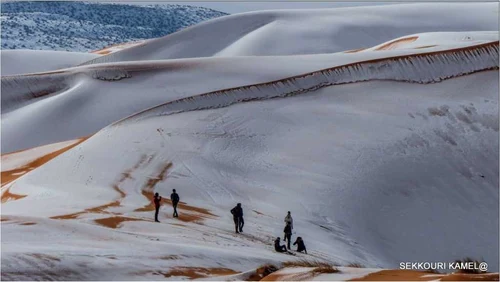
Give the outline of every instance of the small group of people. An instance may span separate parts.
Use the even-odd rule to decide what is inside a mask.
[[[287,252],[287,247],[289,251],[291,248],[291,239],[293,227],[293,218],[291,217],[291,213],[292,212],[288,211],[287,215],[284,220],[284,221],[286,225],[284,229],[284,241],[287,242],[287,246],[283,245],[280,244],[281,237],[277,237],[274,243],[275,250],[278,252]],[[307,252],[304,241],[303,241],[302,237],[297,237],[296,241],[293,244],[294,246],[297,245],[297,252],[301,252],[304,251],[307,255]]]
[[[284,241],[287,242],[287,246],[280,244],[281,237],[277,237],[274,243],[275,250],[278,252],[288,252],[291,248],[292,234],[293,226],[293,219],[289,210],[284,220],[286,225],[284,229]],[[233,216],[233,220],[235,225],[235,233],[242,233],[244,224],[243,214],[243,210],[241,204],[242,203],[237,203],[237,205],[230,211]],[[305,252],[307,255],[307,251],[303,240],[302,237],[297,237],[296,241],[293,244],[294,246],[297,245],[297,252]]]
[[[170,197],[171,202],[174,210],[173,215],[173,217],[178,217],[177,206],[180,200],[180,198],[178,194],[176,193],[176,189],[173,189],[173,191]],[[162,196],[159,196],[159,193],[155,193],[153,201],[155,206],[155,222],[160,222],[158,219],[159,209],[161,205]]]
[[[278,252],[288,252],[291,248],[291,241],[293,226],[293,219],[289,210],[284,220],[286,225],[284,229],[284,241],[287,242],[287,246],[280,244],[281,237],[277,237],[274,243],[275,250]],[[237,205],[230,211],[233,216],[233,220],[235,225],[235,233],[242,233],[244,224],[243,211],[241,203],[237,203]],[[180,200],[180,196],[176,193],[176,189],[173,189],[170,199],[174,210],[173,217],[178,217],[177,206]],[[155,222],[160,222],[158,219],[159,209],[161,205],[162,198],[159,193],[155,193],[153,201],[155,206]],[[297,246],[297,252],[301,252],[304,251],[307,255],[307,251],[303,240],[301,237],[297,237],[296,241],[292,244]]]

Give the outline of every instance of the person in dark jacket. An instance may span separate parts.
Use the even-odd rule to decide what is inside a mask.
[[[285,245],[280,245],[280,237],[277,237],[277,238],[274,242],[275,251],[278,252],[282,253],[283,252],[287,252],[287,249]]]
[[[173,192],[170,197],[172,204],[174,210],[173,217],[178,217],[177,208],[178,202],[179,204],[180,198],[178,194],[177,194],[175,189],[173,189]]]
[[[292,244],[295,245],[297,245],[297,252],[301,252],[304,251],[306,255],[307,253],[307,252],[303,239],[301,237],[297,237],[296,241]]]
[[[291,249],[290,244],[291,244],[292,228],[290,223],[287,223],[286,227],[284,229],[284,236],[285,234],[284,241],[288,243],[287,244],[288,249]]]
[[[162,197],[157,193],[155,193],[153,201],[154,201],[155,209],[155,222],[159,222],[158,217],[159,212],[160,204]]]
[[[235,225],[235,229],[236,233],[238,233],[242,232],[242,229],[244,225],[243,215],[243,211],[241,205],[241,203],[238,203],[231,211]]]

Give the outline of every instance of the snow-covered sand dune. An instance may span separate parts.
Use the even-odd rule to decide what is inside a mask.
[[[368,48],[393,39],[415,33],[430,32],[483,31],[498,31],[498,5],[494,3],[487,3],[479,5],[475,3],[442,3],[440,4],[417,4],[310,10],[289,10],[252,12],[226,16],[208,21],[158,39],[149,41],[145,44],[134,47],[89,61],[84,64],[124,61],[169,59],[217,56],[263,56],[331,53],[362,48]]]
[[[105,56],[91,64],[43,73],[2,77],[2,153],[43,145],[47,146],[2,156],[7,165],[1,172],[11,180],[2,184],[2,279],[124,280],[193,279],[245,280],[259,267],[268,263],[279,265],[286,260],[313,259],[343,264],[360,263],[370,269],[340,268],[341,272],[312,279],[357,279],[383,268],[397,268],[402,261],[452,261],[469,257],[485,259],[492,271],[498,271],[498,129],[498,23],[490,16],[499,10],[495,4],[422,4],[375,7],[373,17],[368,17],[368,8],[250,13],[223,18]],[[335,27],[342,32],[335,40],[343,38],[351,43],[330,49],[331,54],[319,54],[315,47],[293,41],[303,39],[306,27],[321,33],[316,27],[354,18],[362,25],[395,27],[373,37],[385,39],[367,44],[354,44],[356,32],[346,23]],[[286,256],[272,251],[273,238],[283,235],[283,219],[289,209],[293,213],[296,236],[304,237],[309,255]],[[256,55],[274,45],[264,29],[252,32],[262,22],[294,22],[303,29],[288,30],[282,49],[271,47],[274,56],[237,57],[233,54]],[[180,218],[172,218],[169,200],[163,205],[160,224],[153,222],[152,194],[156,191],[167,198],[172,188],[180,192]],[[229,210],[239,201],[245,210],[244,233],[236,235]],[[213,50],[203,51],[185,48],[194,41],[213,37]],[[227,38],[216,32],[202,36],[197,30],[208,32],[214,25],[227,29]],[[450,10],[463,16],[460,22],[451,18]],[[211,56],[215,58],[168,59],[173,58]],[[301,46],[307,55],[294,55]],[[45,161],[38,166],[30,165],[38,159]],[[432,33],[441,25],[446,32]],[[244,19],[239,26],[232,19]]]
[[[4,135],[2,151],[7,152],[73,139],[92,134],[111,123],[145,109],[164,103],[184,110],[185,101],[191,102],[193,97],[205,92],[214,91],[199,97],[206,99],[218,98],[212,102],[225,104],[240,101],[284,96],[329,85],[380,79],[424,83],[435,82],[447,78],[498,67],[498,33],[479,33],[454,33],[423,36],[421,43],[434,42],[439,35],[448,44],[456,40],[458,47],[438,45],[424,49],[403,49],[377,52],[339,53],[327,55],[281,57],[248,57],[189,59],[140,62],[126,62],[92,65],[30,75],[2,77],[2,131]],[[201,108],[212,107],[211,103],[201,102],[202,104],[191,103],[188,107]],[[87,111],[100,112],[91,121],[80,122],[87,119]],[[25,138],[27,132],[37,132],[37,139]],[[153,86],[144,94],[144,80]],[[110,102],[116,106],[114,111],[106,111]],[[473,36],[476,40],[462,41],[463,36]],[[237,91],[239,96],[233,98],[231,92]],[[19,132],[19,126],[26,129]],[[79,107],[75,112],[75,102]],[[73,126],[75,122],[79,123],[78,127]],[[132,94],[123,95],[125,91]],[[193,77],[197,78],[193,85]]]
[[[58,69],[72,67],[89,60],[99,57],[99,55],[95,54],[58,51],[30,50],[0,50],[1,60],[1,75],[6,76],[23,74],[40,72],[57,70]]]

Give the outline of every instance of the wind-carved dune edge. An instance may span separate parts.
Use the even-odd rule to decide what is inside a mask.
[[[110,127],[138,121],[149,118],[197,110],[211,109],[223,107],[238,103],[257,100],[261,100],[291,96],[305,93],[329,86],[373,80],[388,80],[424,84],[435,83],[448,79],[482,71],[499,69],[499,41],[464,48],[379,59],[348,64],[274,81],[209,92],[165,103],[145,110],[111,124]]]

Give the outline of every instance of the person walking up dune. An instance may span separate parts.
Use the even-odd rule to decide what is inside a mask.
[[[161,203],[162,197],[157,193],[155,193],[153,201],[155,206],[155,222],[161,222],[158,219],[159,210],[160,206],[160,201]]]
[[[231,210],[231,214],[233,215],[233,219],[235,224],[235,229],[236,233],[238,233],[242,232],[242,229],[244,224],[243,215],[243,211],[241,205],[241,203],[239,203],[232,209]]]
[[[173,217],[178,217],[177,208],[178,202],[179,204],[180,199],[179,195],[176,193],[176,189],[173,189],[173,192],[170,197],[172,204],[174,210]]]

